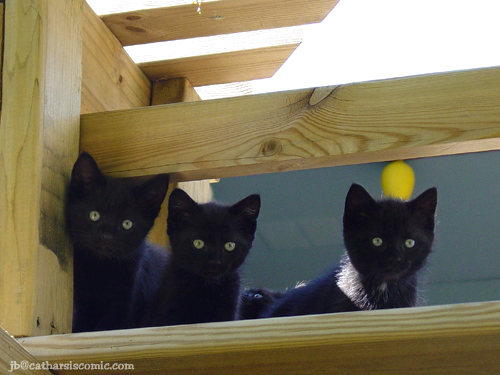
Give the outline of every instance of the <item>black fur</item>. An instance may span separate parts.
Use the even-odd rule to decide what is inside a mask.
[[[240,278],[238,270],[245,260],[252,245],[256,228],[257,217],[260,209],[260,196],[252,195],[231,206],[226,206],[215,203],[197,204],[183,190],[175,189],[170,196],[167,229],[171,245],[171,255],[165,269],[160,288],[154,302],[154,307],[144,322],[144,326],[158,326],[235,320],[240,291]],[[230,251],[225,249],[226,243],[235,243],[235,248]],[[203,241],[203,247],[197,242],[198,249],[193,241]]]
[[[143,298],[139,293],[148,294],[154,286],[142,279],[145,272],[138,273],[138,269],[152,268],[144,264],[154,259],[156,267],[167,254],[146,241],[145,237],[153,225],[167,191],[169,179],[168,175],[159,175],[138,186],[134,186],[124,181],[103,176],[93,158],[85,151],[75,162],[67,198],[66,213],[68,230],[74,245],[74,299],[73,332],[94,331],[127,328],[131,325],[134,286],[137,282],[136,297],[140,306]],[[148,271],[147,279],[154,279],[153,275]]]
[[[282,296],[282,293],[260,288],[256,289],[245,289],[241,295],[240,302],[238,313],[238,319],[255,319],[259,318],[263,311],[264,311],[273,303]]]
[[[343,232],[346,251],[339,267],[330,270],[306,285],[289,291],[260,316],[265,317],[313,314],[416,306],[418,302],[418,272],[423,268],[430,253],[434,237],[435,212],[437,203],[437,189],[431,188],[412,201],[407,202],[391,199],[376,201],[359,185],[353,183],[346,198],[343,222],[344,228]]]

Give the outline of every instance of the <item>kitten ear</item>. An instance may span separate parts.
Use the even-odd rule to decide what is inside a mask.
[[[134,193],[137,197],[143,204],[144,207],[151,217],[157,217],[161,208],[162,203],[168,190],[169,176],[168,174],[160,174],[139,185],[134,188]]]
[[[420,195],[416,198],[408,203],[410,210],[422,223],[426,229],[433,230],[435,222],[435,214],[437,206],[437,189],[434,187],[427,190]]]
[[[247,197],[236,203],[229,208],[229,212],[234,216],[244,219],[248,221],[256,221],[260,211],[261,202],[260,195],[254,194]]]
[[[229,213],[234,217],[235,217],[241,228],[244,232],[250,236],[252,240],[253,240],[257,226],[257,218],[259,214],[261,202],[259,194],[254,194],[249,196],[229,207]]]
[[[168,218],[187,218],[191,215],[198,210],[199,206],[184,190],[177,188],[172,191],[169,198],[168,209]]]
[[[375,204],[376,202],[371,196],[361,185],[353,183],[350,188],[346,197],[344,213],[347,214],[357,212]]]
[[[70,188],[73,193],[80,194],[85,194],[91,189],[105,184],[105,179],[92,156],[86,152],[82,152],[82,153],[74,164],[72,171],[72,175],[70,184]]]

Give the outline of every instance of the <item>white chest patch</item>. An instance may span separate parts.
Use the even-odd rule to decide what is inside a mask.
[[[386,293],[387,291],[387,284],[388,283],[384,282],[382,283],[381,283],[379,287],[379,291],[382,293]]]

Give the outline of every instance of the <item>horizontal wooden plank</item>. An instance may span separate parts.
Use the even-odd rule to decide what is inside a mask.
[[[134,46],[127,48],[128,53],[151,80],[178,78],[182,77],[186,78],[195,86],[218,84],[265,78],[272,76],[288,58],[302,41],[302,30],[299,26],[269,30],[264,30],[177,41]]]
[[[219,54],[231,52],[238,52],[244,50],[253,50],[270,47],[275,47],[285,45],[297,45],[302,42],[303,32],[302,27],[288,27],[278,29],[253,31],[206,37],[155,43],[144,45],[138,45],[126,47],[126,51],[137,64],[157,61],[170,60],[190,57]]]
[[[125,51],[120,43],[101,20],[85,2],[83,8],[84,19],[83,28],[82,79],[81,113],[88,113],[133,108],[150,105],[151,83]]]
[[[201,15],[197,11],[197,4],[192,2],[188,4],[151,9],[146,9],[116,14],[104,15],[102,19],[124,46],[162,41],[235,33],[245,31],[276,28],[320,22],[334,7],[339,0],[220,0],[218,1],[202,1],[201,6]]]
[[[150,80],[159,80],[186,77],[194,87],[199,86],[228,83],[267,78],[273,76],[276,72],[289,57],[297,47],[299,43],[294,44],[233,52],[223,53],[161,61],[157,61],[139,64],[139,66]]]
[[[166,373],[187,375],[225,373],[257,375],[262,374],[394,374],[425,375],[498,373],[500,369],[498,354],[500,350],[500,302],[481,303],[308,316],[155,328],[51,336],[19,339],[20,343],[38,360],[62,363],[72,361],[76,363],[126,363],[134,365],[134,374]],[[76,372],[59,370],[58,374],[71,374]]]
[[[247,95],[251,95],[254,90],[252,81],[244,81],[240,82],[236,82],[225,84],[221,84],[205,86],[200,86],[196,88],[197,93],[198,93],[202,100],[208,100],[233,97]]]
[[[500,68],[489,68],[322,88],[314,90],[310,89],[191,103],[174,104],[107,113],[83,115],[81,119],[81,147],[91,153],[105,172],[118,177],[131,177],[169,172],[175,181],[246,175],[370,162],[453,154],[500,149]]]

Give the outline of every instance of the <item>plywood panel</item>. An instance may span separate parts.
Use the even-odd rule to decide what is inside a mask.
[[[149,81],[128,55],[120,43],[101,20],[85,2],[83,10],[84,18],[82,76],[81,114],[146,106],[150,104],[150,94],[151,86]]]
[[[65,192],[72,165],[78,154],[80,106],[82,26],[82,1],[52,0],[49,6],[45,0],[33,0],[28,2],[10,1],[5,9],[5,47],[2,89],[4,93],[1,116],[0,139],[0,325],[12,335],[27,336],[70,332],[72,304],[72,254],[70,242],[65,232],[64,208]]]
[[[478,374],[492,374],[500,372],[498,357],[500,350],[500,302],[385,310],[231,322],[116,331],[101,333],[77,334],[23,339],[18,341],[33,355],[43,361],[95,363],[104,362],[134,364],[134,374],[154,374],[161,373],[190,375],[224,373],[256,375],[283,374],[348,374],[352,375],[381,374],[435,375]],[[70,374],[70,371],[62,371],[57,374]]]
[[[481,151],[500,148],[500,68],[474,70],[354,84],[316,89],[309,89],[193,103],[176,104],[132,110],[82,116],[82,143],[95,157],[105,172],[115,176],[129,177],[167,172],[177,181],[245,175],[360,163]]]
[[[103,20],[124,46],[131,45],[223,34],[227,34],[253,30],[268,29],[320,22],[334,7],[339,0],[276,0],[272,1],[264,0],[220,0],[218,1],[202,1],[201,6],[201,15],[197,11],[197,5],[192,2],[188,4],[152,9],[147,9],[102,16]]]

